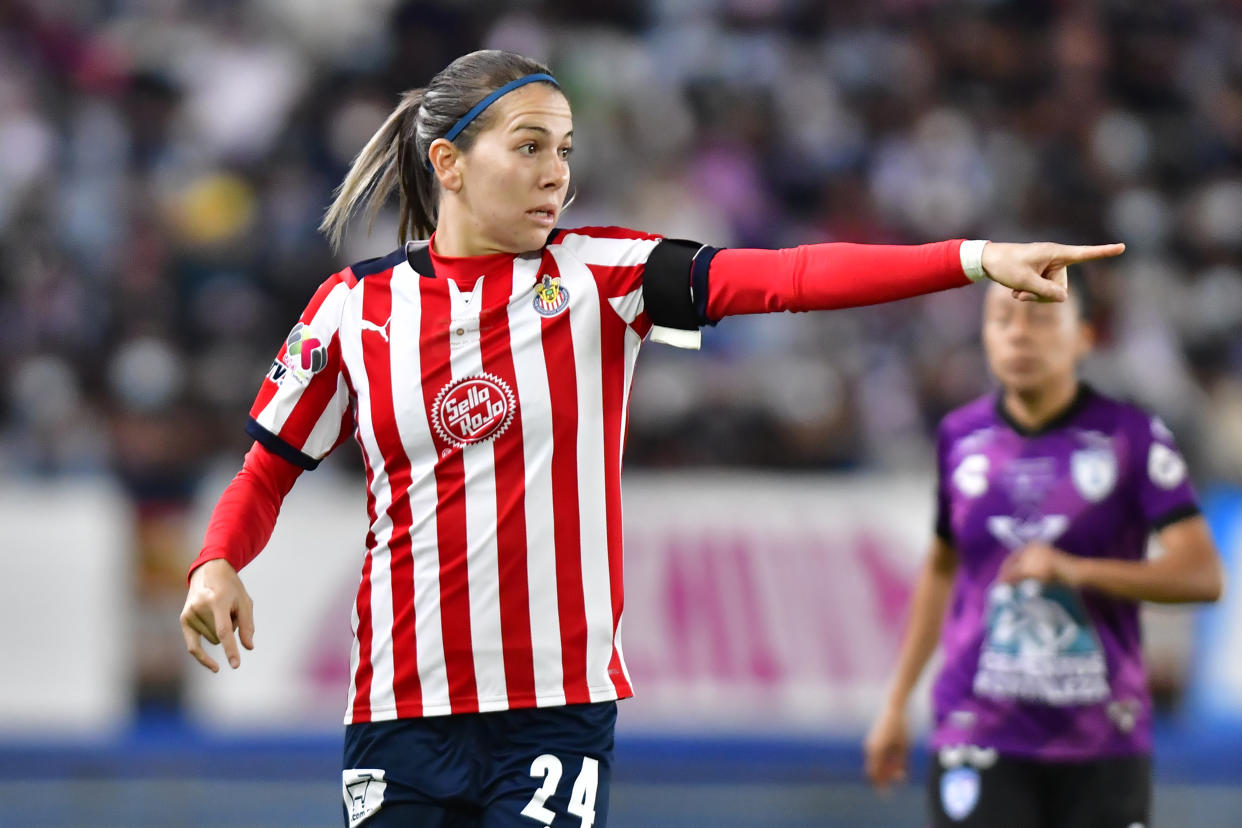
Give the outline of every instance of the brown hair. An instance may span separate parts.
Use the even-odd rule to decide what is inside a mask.
[[[338,186],[319,226],[334,250],[338,250],[348,219],[361,202],[365,202],[369,228],[393,189],[399,189],[400,203],[399,240],[429,237],[436,225],[438,210],[438,180],[427,164],[430,143],[445,136],[465,113],[494,90],[525,75],[551,72],[544,64],[518,54],[497,50],[480,50],[459,57],[434,76],[426,88],[406,91],[384,123],[355,157],[342,183]],[[469,150],[480,131],[490,123],[486,109],[453,141],[461,150]]]

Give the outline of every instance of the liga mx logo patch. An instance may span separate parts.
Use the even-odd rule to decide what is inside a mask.
[[[536,287],[533,303],[534,308],[541,316],[550,317],[557,315],[567,307],[569,300],[569,289],[561,285],[561,277],[552,277],[545,273]]]
[[[310,378],[324,368],[327,362],[327,343],[318,337],[303,323],[299,322],[292,329],[286,340],[287,349],[283,359],[284,365],[293,376],[303,383],[309,382]],[[278,381],[283,380],[283,371],[280,377],[272,377]]]
[[[498,437],[510,426],[517,409],[516,397],[507,383],[495,374],[484,373],[459,378],[445,385],[438,393],[433,403],[431,418],[435,430],[442,440],[458,447],[481,443]]]

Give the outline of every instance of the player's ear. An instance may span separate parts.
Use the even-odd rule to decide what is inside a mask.
[[[461,177],[460,166],[461,154],[459,149],[451,142],[443,138],[437,138],[429,147],[428,156],[433,168],[433,175],[437,178],[442,189],[447,191],[458,192],[461,188]]]

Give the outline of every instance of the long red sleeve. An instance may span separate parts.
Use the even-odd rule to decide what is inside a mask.
[[[242,467],[219,498],[209,521],[201,554],[191,565],[190,572],[208,560],[225,558],[239,571],[256,557],[271,537],[281,504],[302,471],[300,467],[278,456],[256,442],[247,453]]]
[[[823,310],[881,303],[969,284],[960,260],[961,239],[928,244],[903,246],[829,243],[774,250],[746,249],[723,249],[711,260],[708,283],[707,317],[713,321],[732,315],[787,311]]]

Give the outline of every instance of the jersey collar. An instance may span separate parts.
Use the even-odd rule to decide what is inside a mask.
[[[1043,435],[1063,427],[1075,418],[1096,393],[1087,383],[1080,381],[1075,395],[1067,406],[1042,425],[1032,429],[1016,421],[1004,406],[1004,390],[997,392],[994,406],[997,417],[1022,437],[1034,437]]]

